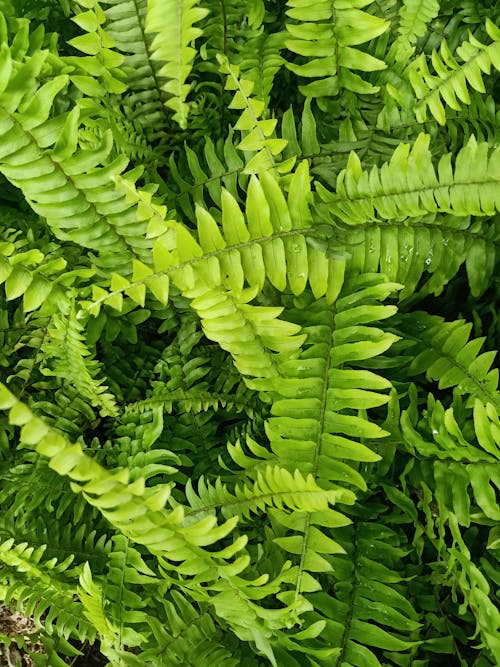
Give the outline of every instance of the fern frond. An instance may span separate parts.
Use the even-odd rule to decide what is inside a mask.
[[[221,207],[221,191],[223,186],[236,200],[240,198],[239,191],[246,191],[249,177],[244,172],[245,163],[242,157],[238,152],[234,136],[234,132],[231,128],[223,144],[215,145],[208,136],[205,141],[203,148],[203,161],[200,160],[201,156],[186,145],[185,164],[171,156],[169,162],[172,180],[178,190],[177,194],[172,191],[168,200],[170,204],[186,217],[189,222],[195,219],[193,203],[208,209],[209,205],[205,203],[207,194],[216,206]]]
[[[463,42],[457,50],[457,54],[464,63],[460,65],[453,56],[445,40],[441,42],[440,55],[434,50],[432,57],[432,61],[436,74],[432,76],[429,71],[426,58],[424,53],[412,63],[409,69],[410,80],[419,101],[415,108],[416,118],[421,122],[426,120],[427,107],[440,124],[444,125],[446,121],[446,115],[442,100],[453,109],[458,110],[462,109],[459,102],[470,105],[471,99],[468,90],[468,85],[480,93],[485,93],[485,88],[481,73],[489,74],[492,66],[500,71],[500,31],[490,20],[486,18],[486,31],[493,42],[487,46],[478,41],[473,35],[469,33],[469,41]]]
[[[366,275],[345,284],[333,311],[322,301],[304,304],[299,317],[306,322],[307,346],[301,356],[282,364],[280,382],[264,381],[274,398],[271,410],[272,417],[265,423],[271,449],[284,469],[294,470],[299,466],[302,473],[310,474],[326,489],[347,485],[365,489],[365,481],[356,469],[356,461],[373,462],[380,458],[363,440],[377,440],[388,433],[366,418],[364,410],[386,404],[390,398],[381,392],[390,386],[390,382],[375,374],[358,368],[362,361],[381,354],[397,339],[368,324],[387,318],[395,312],[394,306],[382,306],[378,302],[400,287],[375,275]],[[330,571],[331,565],[318,553],[336,553],[341,548],[330,538],[322,535],[319,526],[328,526],[329,512],[321,512],[316,515],[306,514],[299,534],[277,538],[277,542],[286,551],[298,555],[299,565],[295,589],[300,592],[303,572]],[[349,502],[347,497],[341,502]]]
[[[315,234],[307,200],[304,196],[310,188],[307,166],[304,162],[296,171],[291,179],[287,202],[274,177],[264,172],[259,179],[252,177],[247,193],[246,208],[246,220],[237,202],[227,191],[222,190],[222,232],[209,211],[197,208],[198,242],[185,226],[173,221],[163,221],[160,210],[149,207],[154,234],[165,233],[155,242],[153,252],[154,270],[134,260],[132,282],[114,273],[109,294],[99,287],[94,288],[94,301],[86,308],[95,315],[103,303],[107,302],[119,310],[123,307],[122,291],[143,307],[147,286],[162,303],[166,303],[169,287],[169,275],[185,296],[195,300],[191,303],[203,318],[221,317],[222,312],[234,313],[234,324],[226,327],[227,331],[218,333],[208,321],[204,323],[204,331],[208,338],[219,341],[224,350],[232,337],[228,331],[237,329],[244,324],[242,318],[257,316],[252,326],[262,331],[273,349],[275,335],[268,329],[271,319],[278,316],[277,310],[261,310],[262,316],[266,312],[267,324],[258,325],[257,310],[247,304],[262,287],[267,277],[277,289],[284,290],[288,281],[294,294],[301,294],[308,280],[316,297],[326,294],[329,301],[333,301],[340,287],[345,264],[341,258],[327,259],[321,249],[306,247],[305,232]],[[243,349],[239,345],[237,353],[243,365]],[[243,292],[245,279],[251,287]],[[285,333],[284,322],[278,325]],[[263,368],[264,361],[255,367]]]
[[[413,358],[408,368],[408,376],[413,377],[425,373],[427,379],[437,381],[439,390],[453,388],[460,395],[467,396],[466,406],[473,407],[476,398],[485,403],[493,403],[500,411],[500,401],[498,393],[499,368],[492,368],[495,358],[495,352],[491,351],[480,353],[485,337],[469,340],[473,324],[460,320],[452,322],[445,322],[444,318],[417,312],[401,316],[401,333],[406,340],[416,343],[411,352]],[[419,333],[418,339],[414,336],[417,329]]]
[[[265,107],[265,101],[251,96],[254,88],[254,81],[240,76],[239,67],[231,64],[226,58],[219,55],[220,71],[227,76],[225,89],[236,92],[228,108],[243,111],[233,128],[242,132],[242,141],[236,146],[240,150],[250,153],[251,157],[245,164],[245,172],[251,174],[272,168],[276,164],[275,156],[280,154],[286,146],[286,140],[277,138],[273,136],[277,123],[276,119],[261,118]],[[293,166],[293,162],[289,165],[283,163],[279,169],[286,171],[288,166]]]
[[[121,94],[127,89],[124,83],[124,74],[121,68],[123,57],[115,48],[115,41],[103,26],[105,22],[105,15],[97,0],[87,0],[80,2],[75,1],[71,4],[75,14],[70,19],[85,32],[69,40],[67,44],[86,55],[80,56],[66,56],[62,58],[63,62],[70,65],[72,70],[70,76],[72,83],[85,95],[100,97],[106,93]]]
[[[148,138],[152,141],[161,133],[161,128],[166,125],[165,111],[166,95],[162,87],[163,80],[159,76],[160,65],[153,61],[152,40],[145,31],[145,24],[148,0],[105,0],[106,31],[115,41],[118,49],[124,54],[124,63],[122,68],[127,75],[127,96],[122,100],[129,118],[142,126]]]
[[[430,459],[434,458],[443,461],[471,462],[479,464],[485,463],[496,463],[499,454],[497,436],[493,436],[495,428],[495,409],[491,403],[489,408],[477,399],[474,405],[474,423],[467,421],[462,425],[453,406],[446,408],[430,394],[427,401],[427,409],[421,420],[417,424],[408,409],[402,412],[401,419],[401,426],[405,441],[410,450],[423,458]]]
[[[236,373],[230,357],[218,348],[196,345],[203,336],[196,321],[187,319],[180,325],[176,340],[165,351],[155,370],[161,377],[153,383],[153,389],[147,399],[126,406],[127,411],[143,411],[154,406],[161,406],[164,411],[171,413],[191,412],[195,414],[212,408],[216,411],[220,408],[237,412],[245,411],[249,416],[253,416],[257,404],[251,392],[241,380],[241,376]]]
[[[77,317],[74,303],[62,302],[60,306],[61,312],[52,317],[48,338],[44,341],[43,350],[46,360],[55,360],[52,364],[43,369],[43,374],[52,375],[67,380],[76,388],[79,393],[95,407],[99,407],[102,415],[116,416],[118,412],[116,402],[114,397],[96,376],[100,370],[99,364],[92,357],[84,341],[84,329]]]
[[[237,519],[230,519],[219,526],[213,517],[207,517],[191,525],[184,525],[184,513],[180,505],[170,512],[164,508],[171,494],[171,486],[162,484],[147,489],[144,478],[137,478],[133,483],[129,483],[129,471],[124,468],[112,474],[82,451],[81,445],[68,442],[60,433],[52,430],[2,385],[0,391],[0,408],[9,412],[9,422],[21,427],[21,442],[49,459],[50,465],[59,475],[69,478],[73,492],[83,494],[87,502],[98,509],[106,519],[126,537],[143,546],[158,559],[159,567],[168,579],[196,577],[197,585],[193,594],[214,607],[218,616],[225,619],[237,636],[246,641],[253,641],[276,667],[269,638],[273,628],[286,627],[290,621],[290,614],[295,615],[305,602],[299,600],[280,609],[265,610],[251,600],[255,586],[261,586],[262,597],[275,591],[281,580],[266,583],[267,577],[261,578],[259,582],[247,582],[240,575],[250,561],[248,554],[240,554],[246,542],[245,538],[237,538],[222,550],[210,552],[203,548],[225,538],[234,530]],[[115,632],[102,617],[101,592],[92,582],[90,570],[87,566],[82,574],[81,583],[89,614],[107,634]],[[204,590],[200,586],[201,581],[208,583]],[[235,556],[236,560],[227,562]]]
[[[371,55],[353,47],[371,40],[382,34],[388,27],[388,22],[358,8],[371,4],[373,0],[362,0],[353,6],[340,0],[316,2],[313,8],[307,0],[287,0],[287,15],[296,22],[287,21],[286,28],[292,38],[285,41],[286,47],[295,54],[308,58],[307,62],[300,64],[287,62],[286,67],[299,76],[317,79],[306,85],[298,86],[303,96],[320,97],[337,95],[342,88],[359,93],[373,93],[379,90],[351,70],[368,72],[385,68],[385,63]]]
[[[12,538],[0,544],[0,597],[8,604],[13,602],[27,615],[32,617],[38,627],[45,626],[51,633],[56,631],[66,638],[73,636],[81,641],[94,641],[96,634],[92,624],[87,622],[83,617],[81,603],[74,600],[73,587],[64,577],[64,573],[70,565],[72,558],[58,563],[56,559],[42,560],[46,545],[34,547],[24,543],[15,544]],[[23,581],[21,573],[29,573],[29,581]]]
[[[453,406],[447,409],[429,394],[428,407],[421,420],[416,423],[409,410],[402,413],[401,418],[402,433],[406,446],[420,458],[421,462],[415,473],[415,478],[421,475],[426,486],[431,489],[438,512],[436,520],[441,537],[440,549],[445,549],[444,532],[447,522],[456,521],[458,525],[469,527],[472,522],[482,523],[492,521],[497,522],[500,518],[500,511],[495,497],[500,485],[500,441],[498,433],[498,415],[493,403],[485,405],[477,398],[474,405],[473,420],[460,418]],[[418,486],[422,485],[422,479],[412,482]]]
[[[171,96],[165,104],[174,111],[174,119],[184,130],[187,126],[188,108],[186,100],[190,87],[185,82],[191,70],[193,60],[196,52],[190,44],[202,34],[202,29],[193,25],[207,16],[208,10],[196,6],[198,0],[149,0],[145,24],[145,31],[150,34],[154,34],[151,57],[162,64],[158,74],[167,81],[161,84],[163,90]]]
[[[461,548],[451,547],[446,576],[446,583],[452,587],[452,594],[456,596],[457,592],[464,598],[464,602],[461,606],[460,612],[467,606],[475,618],[477,629],[481,639],[480,648],[486,647],[491,661],[496,661],[500,647],[499,637],[500,633],[500,606],[498,602],[498,596],[493,592],[484,572],[486,559],[482,559],[481,568],[471,560],[469,551],[462,542]],[[493,571],[497,580],[499,570],[490,565],[490,572]]]
[[[436,580],[443,586],[451,586],[453,601],[457,603],[457,592],[461,600],[457,615],[462,617],[467,609],[472,613],[481,642],[479,648],[485,647],[494,656],[498,648],[498,629],[500,625],[500,613],[497,602],[488,582],[489,575],[494,582],[498,577],[498,566],[488,561],[482,539],[474,551],[465,531],[477,533],[474,524],[481,526],[496,526],[500,519],[497,496],[500,485],[500,446],[498,412],[493,404],[484,405],[478,398],[474,405],[473,423],[468,414],[461,416],[458,403],[446,410],[429,395],[428,410],[417,424],[409,409],[402,414],[402,432],[406,446],[418,457],[418,463],[404,482],[411,485],[421,499],[417,506],[424,512],[425,524],[417,529],[424,531],[436,551],[438,560],[433,566]]]
[[[310,599],[316,611],[316,616],[327,621],[321,642],[338,649],[330,663],[335,667],[342,665],[351,667],[370,664],[374,667],[389,664],[399,664],[402,656],[408,657],[410,650],[415,647],[414,636],[420,625],[417,613],[399,587],[405,576],[400,572],[400,561],[408,553],[399,535],[385,525],[374,522],[360,522],[351,527],[337,529],[336,535],[346,554],[330,556],[335,581],[331,591],[311,593]],[[377,656],[380,650],[384,651],[384,658],[391,662],[381,662]]]
[[[440,8],[438,0],[403,0],[399,10],[399,25],[398,29],[399,35],[391,49],[396,54],[396,58],[403,62],[402,51],[407,55],[409,46],[414,52],[414,45],[418,37],[422,37],[426,33],[429,22],[433,20],[438,14]]]
[[[249,519],[251,513],[259,513],[270,507],[281,509],[285,508],[296,512],[320,512],[328,510],[329,504],[333,505],[338,499],[344,502],[349,498],[346,494],[337,490],[325,490],[318,486],[311,474],[305,477],[296,469],[293,474],[276,466],[269,466],[258,472],[254,483],[237,485],[232,492],[218,478],[214,484],[202,478],[198,480],[196,493],[190,480],[186,488],[186,497],[191,508],[186,515],[195,517],[220,511],[227,518],[238,515]]]
[[[187,666],[195,666],[197,661],[203,660],[204,664],[213,664],[222,667],[236,667],[240,664],[236,656],[223,645],[221,633],[214,623],[213,619],[209,612],[191,603],[177,591],[172,590],[168,598],[162,601],[166,622],[153,617],[148,620],[157,643],[151,648],[146,648],[141,655],[141,659],[166,667],[178,661]]]
[[[373,167],[369,173],[363,171],[359,157],[351,152],[347,168],[338,175],[336,193],[332,194],[319,184],[317,189],[321,198],[327,205],[329,214],[349,224],[370,221],[380,218],[388,220],[419,216],[428,213],[442,212],[460,216],[475,215],[479,216],[494,215],[500,208],[498,183],[500,179],[498,168],[500,149],[490,147],[484,143],[478,144],[473,136],[456,156],[454,170],[451,163],[451,154],[444,155],[440,160],[436,174],[429,148],[429,136],[421,133],[412,146],[401,144],[394,153],[390,162],[379,168]]]
[[[0,153],[0,171],[17,187],[21,189],[33,210],[47,219],[48,224],[58,238],[73,241],[84,247],[99,250],[104,264],[122,264],[132,256],[146,256],[146,249],[151,245],[144,237],[144,226],[137,222],[135,208],[130,206],[124,197],[117,197],[111,178],[122,173],[128,161],[122,156],[108,163],[107,158],[111,150],[111,134],[105,131],[103,140],[97,147],[79,148],[80,109],[76,107],[70,112],[50,118],[55,97],[68,83],[67,75],[59,75],[33,90],[33,82],[49,53],[41,51],[30,57],[11,75],[13,63],[9,49],[5,44],[0,67],[2,71],[2,90],[0,94],[0,128],[4,137]],[[130,172],[128,177],[137,178],[139,174]]]
[[[263,33],[250,40],[245,42],[241,50],[242,58],[238,64],[241,72],[247,80],[253,81],[254,87],[252,91],[258,99],[264,101],[265,106],[269,107],[269,97],[272,89],[275,76],[285,63],[285,59],[279,54],[285,47],[285,33],[274,33],[267,35]]]

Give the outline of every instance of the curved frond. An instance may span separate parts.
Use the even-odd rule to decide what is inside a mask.
[[[498,630],[500,626],[500,612],[495,594],[491,589],[489,578],[496,583],[499,569],[489,561],[483,540],[474,551],[466,532],[477,533],[477,526],[497,526],[500,519],[500,513],[497,500],[500,487],[500,444],[498,411],[492,403],[485,405],[477,398],[474,405],[473,420],[457,404],[445,410],[441,403],[429,395],[427,412],[417,422],[409,409],[402,414],[402,432],[406,446],[417,456],[418,462],[409,473],[405,484],[411,484],[420,498],[418,505],[425,517],[423,530],[436,551],[437,561],[433,566],[439,577],[440,585],[450,587],[455,601],[457,592],[463,600],[457,612],[461,617],[467,609],[472,614],[476,625],[476,631],[490,656],[495,656],[498,649]],[[489,546],[495,543],[494,527],[490,532]]]
[[[187,667],[195,667],[200,660],[205,664],[211,664],[223,667],[238,667],[240,663],[237,657],[224,646],[221,641],[221,632],[216,626],[211,615],[207,610],[200,608],[191,603],[177,591],[172,590],[167,599],[162,600],[165,621],[152,617],[148,620],[157,643],[151,649],[147,648],[141,655],[141,659],[151,661],[151,664],[167,667],[178,661]]]
[[[227,300],[230,291],[232,301],[244,304],[260,291],[267,279],[282,292],[288,285],[294,294],[302,294],[308,281],[316,297],[326,296],[329,303],[335,299],[341,287],[346,259],[342,257],[326,258],[320,235],[314,227],[309,207],[310,184],[307,163],[303,162],[292,175],[287,200],[273,175],[263,172],[258,179],[253,175],[248,188],[244,212],[231,194],[223,189],[221,195],[221,227],[207,210],[197,207],[198,241],[184,225],[170,220],[163,221],[164,211],[149,205],[151,235],[161,235],[155,243],[153,252],[154,270],[134,260],[132,282],[114,273],[110,293],[95,285],[93,303],[86,306],[91,313],[97,314],[102,303],[107,303],[121,311],[123,303],[122,291],[143,307],[147,287],[162,303],[167,303],[170,278],[189,299],[199,295],[197,290],[228,289],[228,295],[219,297]],[[146,208],[142,193],[135,193],[135,198]],[[318,244],[314,244],[314,237],[320,237]],[[312,240],[309,245],[306,239],[310,235]],[[250,288],[244,293],[245,282]]]
[[[257,473],[255,481],[249,484],[236,485],[234,491],[230,491],[218,478],[214,484],[202,478],[198,481],[196,493],[190,481],[186,488],[186,497],[191,507],[186,515],[195,517],[220,511],[227,518],[238,515],[249,519],[251,513],[259,513],[270,507],[302,512],[319,512],[328,510],[329,504],[333,504],[340,498],[344,497],[336,490],[323,490],[315,481],[311,474],[304,478],[298,469],[293,474],[276,466],[268,466]]]
[[[263,33],[251,40],[246,41],[241,50],[242,59],[239,63],[240,70],[246,79],[254,82],[255,86],[253,90],[254,95],[268,106],[270,93],[272,89],[274,78],[281,68],[285,63],[285,59],[280,55],[280,51],[285,48],[285,33],[274,33],[267,35]]]
[[[56,631],[66,638],[72,636],[80,640],[94,642],[96,635],[93,625],[84,618],[81,602],[74,600],[74,587],[65,576],[65,571],[69,568],[72,558],[58,563],[57,559],[43,560],[46,545],[33,547],[24,542],[16,544],[12,538],[0,543],[0,561],[2,565],[2,573],[0,577],[0,595],[7,604],[14,603],[27,615],[32,617],[39,627],[43,626],[52,632]],[[29,581],[22,581],[27,572],[29,576]]]
[[[63,61],[71,66],[70,81],[85,95],[100,97],[107,93],[122,94],[126,89],[124,82],[124,74],[121,68],[123,57],[115,48],[115,41],[103,26],[105,22],[105,14],[97,0],[79,2],[75,0],[72,4],[73,15],[70,19],[84,32],[68,41],[70,46],[84,54],[77,56],[64,56]]]
[[[483,73],[489,74],[492,66],[500,71],[500,30],[490,20],[486,18],[486,31],[493,42],[487,46],[478,41],[473,35],[469,33],[469,40],[462,43],[456,52],[464,64],[459,64],[452,54],[445,39],[441,43],[439,55],[435,50],[432,55],[432,63],[436,72],[435,76],[430,74],[425,54],[414,60],[409,69],[410,80],[419,101],[415,108],[416,118],[421,122],[426,120],[427,107],[440,124],[444,125],[446,121],[446,115],[442,100],[453,109],[458,110],[462,109],[460,103],[467,104],[471,103],[468,86],[481,93],[485,92],[484,83],[482,77]]]
[[[425,373],[427,379],[438,382],[439,390],[454,388],[459,395],[469,396],[465,406],[472,406],[476,398],[485,403],[493,403],[500,411],[500,400],[498,394],[498,383],[499,373],[498,368],[492,368],[496,355],[494,351],[479,353],[485,338],[469,339],[473,325],[461,320],[446,323],[443,318],[416,311],[410,314],[400,316],[401,327],[400,332],[405,339],[413,343],[411,350],[412,360],[407,370],[407,374],[412,377]],[[419,335],[415,336],[417,330]]]
[[[42,347],[46,360],[52,362],[41,371],[46,375],[54,375],[71,383],[84,399],[88,400],[93,407],[100,407],[101,415],[116,416],[118,412],[115,398],[101,380],[96,377],[100,370],[100,365],[92,356],[85,343],[83,327],[77,318],[74,303],[64,302],[59,304],[60,312],[52,317],[47,336]]]
[[[23,296],[23,310],[27,313],[38,309],[43,305],[45,310],[50,310],[57,306],[58,301],[64,298],[64,291],[58,283],[59,273],[66,268],[67,262],[60,252],[50,253],[46,255],[36,247],[26,239],[19,239],[16,233],[10,242],[6,234],[0,244],[0,284],[4,284],[7,302]],[[72,276],[68,276],[67,285],[70,281]]]
[[[228,108],[243,111],[233,128],[241,132],[242,140],[236,147],[252,156],[246,162],[244,171],[249,174],[256,173],[274,167],[276,163],[275,157],[281,153],[286,145],[286,140],[274,137],[274,133],[277,123],[277,119],[261,117],[266,106],[264,100],[251,96],[255,86],[254,81],[240,76],[240,68],[229,63],[227,58],[219,56],[220,72],[227,76],[225,90],[236,91]],[[281,165],[281,170],[286,171],[286,165]]]
[[[4,44],[0,66],[2,73],[2,90],[0,94],[0,128],[3,138],[0,154],[0,171],[17,187],[21,189],[33,210],[45,218],[54,234],[62,240],[71,240],[84,247],[99,250],[103,264],[122,264],[133,256],[146,257],[145,250],[151,246],[144,235],[144,226],[137,221],[135,208],[127,202],[125,196],[117,197],[112,178],[122,173],[129,161],[123,156],[110,162],[106,161],[112,148],[110,131],[104,133],[102,142],[89,148],[79,146],[80,109],[76,106],[71,112],[51,117],[55,97],[68,83],[67,75],[59,75],[38,88],[35,77],[49,54],[41,51],[30,57],[19,67],[15,67],[8,47]],[[129,172],[128,177],[137,178],[139,172]]]
[[[246,641],[255,641],[258,649],[277,667],[269,639],[271,628],[287,627],[291,615],[297,614],[299,603],[270,611],[254,603],[252,593],[256,585],[261,587],[262,597],[274,591],[276,585],[265,577],[256,582],[250,582],[239,576],[248,566],[250,559],[246,553],[241,554],[246,542],[246,538],[236,538],[220,551],[209,551],[204,548],[228,537],[236,526],[237,518],[229,519],[219,526],[213,517],[207,517],[191,525],[184,524],[184,512],[180,506],[171,511],[164,508],[171,494],[171,485],[160,484],[150,488],[146,487],[144,478],[139,477],[131,484],[127,468],[110,473],[84,452],[80,444],[72,444],[59,433],[51,429],[2,385],[0,391],[0,408],[9,412],[9,422],[22,427],[20,438],[22,443],[48,459],[50,466],[60,475],[69,479],[74,493],[82,493],[87,502],[98,509],[107,520],[124,536],[141,545],[157,558],[160,569],[167,579],[196,577],[198,584],[203,580],[207,585],[203,599],[213,606],[218,616],[225,619],[237,636]],[[80,578],[81,590],[80,598],[97,628],[112,643],[113,636],[117,634],[116,626],[103,616],[101,586],[93,581],[90,569],[86,565]],[[218,580],[224,580],[222,592],[219,588]]]
[[[207,195],[214,204],[220,209],[222,186],[236,199],[239,199],[239,190],[246,191],[248,183],[248,175],[243,172],[245,164],[242,155],[238,153],[232,128],[223,144],[215,146],[210,137],[206,138],[203,148],[203,161],[200,154],[196,154],[188,145],[185,150],[185,164],[171,156],[169,162],[171,173],[171,178],[178,192],[171,191],[168,202],[189,220],[194,220],[195,216],[193,203],[208,209],[209,205]]]
[[[395,44],[396,50],[402,46],[412,45],[416,42],[418,37],[422,37],[426,32],[428,23],[436,17],[440,8],[438,0],[403,0],[399,10],[399,16],[400,22],[398,30],[399,34]]]
[[[116,41],[116,46],[124,55],[124,63],[122,68],[127,75],[127,93],[123,101],[128,117],[141,125],[151,141],[159,134],[159,126],[164,126],[166,122],[164,107],[167,95],[162,88],[163,79],[159,75],[160,64],[153,61],[152,38],[144,31],[148,4],[147,0],[105,0],[106,32]]]

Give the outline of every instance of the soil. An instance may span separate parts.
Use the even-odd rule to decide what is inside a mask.
[[[18,612],[13,612],[4,605],[0,605],[0,634],[23,637],[28,643],[29,637],[36,630],[33,622]],[[36,667],[29,655],[17,647],[15,642],[11,642],[10,646],[0,645],[0,667]],[[31,646],[31,650],[37,651],[41,651],[41,647]]]
[[[36,629],[33,621],[19,612],[13,612],[4,605],[0,604],[0,635],[7,635],[11,637],[19,637],[24,639],[31,652],[44,653],[41,645],[34,645],[29,641]],[[17,646],[15,640],[8,647],[0,642],[0,667],[37,667],[28,654]],[[64,659],[72,667],[103,667],[108,664],[108,660],[99,652],[99,644],[91,646],[86,644],[77,647],[83,652],[81,656]]]

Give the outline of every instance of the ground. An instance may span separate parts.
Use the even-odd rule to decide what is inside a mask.
[[[29,635],[35,631],[35,626],[32,620],[17,612],[13,612],[4,605],[0,604],[0,637],[3,635],[24,637],[27,642],[29,642]],[[17,648],[14,642],[8,647],[3,644],[0,639],[0,667],[35,667],[35,664],[28,654],[22,650]],[[99,650],[99,645],[90,646],[87,643],[80,648],[83,655],[75,658],[66,658],[67,664],[73,667],[103,667],[108,662],[102,655]],[[41,645],[34,645],[30,644],[30,650],[40,653],[44,652]]]

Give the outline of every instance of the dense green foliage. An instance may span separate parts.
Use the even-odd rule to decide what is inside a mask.
[[[499,344],[500,122],[496,106],[500,89],[500,3],[487,0],[71,0],[0,0],[0,600],[34,617],[45,653],[35,655],[36,664],[57,667],[95,641],[111,666],[230,667],[499,665],[500,651],[500,398],[495,351]],[[2,643],[25,640],[1,635]]]

